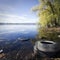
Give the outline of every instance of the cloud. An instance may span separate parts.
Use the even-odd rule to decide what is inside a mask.
[[[21,8],[18,6],[20,3],[19,4],[11,0],[8,1],[8,0],[4,0],[4,1],[0,0],[0,24],[1,22],[6,22],[6,23],[29,23],[30,21],[31,23],[36,22],[36,18],[33,18],[33,15],[29,14],[28,11],[27,12],[23,11],[24,9],[22,9],[22,11],[21,11]],[[31,15],[32,17],[28,16]],[[9,1],[10,1],[10,2]],[[12,1],[12,2],[11,1]],[[16,3],[16,4],[15,3]],[[16,5],[17,4],[17,5]],[[27,9],[26,9],[27,10]],[[18,14],[18,15],[17,14]]]
[[[26,15],[22,16],[16,15],[14,14],[10,14],[0,13],[0,23],[4,23],[2,22],[7,23],[32,23],[36,22],[36,19],[30,18]]]

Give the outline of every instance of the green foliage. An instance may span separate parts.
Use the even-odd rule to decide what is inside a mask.
[[[38,12],[39,22],[41,26],[51,26],[49,27],[53,26],[51,27],[55,26],[59,26],[60,24],[60,0],[39,0],[40,4],[32,9],[34,10],[32,11],[37,11]]]
[[[55,28],[55,30],[51,27],[60,27],[60,0],[39,0],[40,4],[37,6],[33,8],[33,11],[37,12],[38,14],[39,19],[38,24],[40,24],[41,27],[44,27],[42,28],[38,28],[38,32],[40,32],[38,34],[39,38],[45,38],[49,40],[56,40],[54,41],[60,40],[60,38],[58,38],[58,34],[60,34],[60,30],[58,33],[56,29],[58,28]]]
[[[56,28],[41,28],[39,31],[39,38],[44,38],[48,40],[59,41],[60,39],[58,36],[60,33],[58,32],[57,32]]]

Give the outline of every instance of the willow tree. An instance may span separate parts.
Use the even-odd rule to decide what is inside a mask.
[[[59,26],[60,24],[60,0],[39,0],[40,4],[37,6],[33,8],[33,10],[38,12],[39,22],[40,25],[43,26],[51,27],[52,26]]]
[[[39,5],[35,6],[33,9],[33,11],[37,12],[38,14],[39,19],[38,22],[41,26],[42,27],[44,28],[38,29],[39,34],[38,35],[39,39],[41,37],[42,38],[43,37],[48,39],[49,40],[56,40],[57,39],[60,40],[60,39],[58,39],[58,32],[56,30],[58,29],[54,29],[48,28],[46,30],[46,27],[55,27],[60,26],[60,0],[39,0],[40,4],[39,2]],[[59,33],[60,33],[60,32],[59,31]]]

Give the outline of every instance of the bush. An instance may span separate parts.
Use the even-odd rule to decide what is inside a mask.
[[[40,28],[39,31],[39,35],[38,33],[39,38],[47,39],[48,40],[59,41],[60,39],[58,36],[60,33],[60,31],[56,28]]]

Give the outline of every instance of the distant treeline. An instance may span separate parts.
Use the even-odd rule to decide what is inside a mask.
[[[38,23],[0,23],[0,25],[36,25]]]

